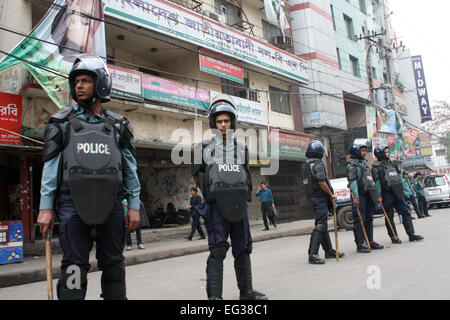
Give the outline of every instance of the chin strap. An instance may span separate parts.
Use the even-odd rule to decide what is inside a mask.
[[[77,103],[83,108],[87,110],[90,110],[95,103],[97,99],[96,97],[91,98],[93,99],[87,100],[78,100]]]

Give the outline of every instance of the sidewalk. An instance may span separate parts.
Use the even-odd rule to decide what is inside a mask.
[[[133,250],[124,252],[126,266],[140,264],[152,261],[208,251],[208,247],[207,240],[197,240],[197,234],[191,242],[183,238],[190,232],[190,226],[183,226],[183,227],[156,229],[148,229],[142,230],[143,241],[146,248],[138,250],[136,246],[135,237],[133,233]],[[25,256],[23,262],[14,264],[0,265],[0,287],[6,287],[46,280],[46,263],[45,256],[32,256]],[[262,231],[263,225],[261,220],[251,221],[251,231],[253,242],[264,241],[283,237],[303,235],[311,233],[314,227],[314,220],[305,220],[283,223],[279,224],[275,230],[272,225],[270,231]],[[53,279],[60,278],[60,265],[62,256],[59,249],[59,245],[57,240],[52,240],[52,261]],[[98,271],[95,256],[95,248],[91,251],[90,260],[91,268],[89,272]],[[44,243],[41,241],[36,243],[35,247],[44,252]],[[331,219],[328,224],[331,231],[333,228],[333,223]]]

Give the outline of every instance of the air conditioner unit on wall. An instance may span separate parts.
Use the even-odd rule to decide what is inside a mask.
[[[227,23],[227,19],[226,15],[217,13],[215,12],[211,12],[207,11],[205,15],[206,15],[210,18],[217,21],[223,23],[221,24],[225,24]]]
[[[272,41],[272,44],[278,47],[283,49],[292,48],[292,38],[284,35],[278,35],[280,36],[275,36]]]

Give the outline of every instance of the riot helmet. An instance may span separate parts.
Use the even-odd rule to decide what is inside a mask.
[[[361,153],[361,149],[364,148],[368,148],[369,146],[369,141],[368,139],[364,139],[358,138],[359,139],[355,139],[352,145],[350,146],[349,151],[351,158],[358,159],[362,158]]]
[[[231,97],[224,94],[220,94],[211,101],[211,105],[208,116],[209,120],[209,124],[211,129],[217,129],[215,120],[218,115],[225,113],[230,115],[231,119],[231,129],[235,130],[237,122],[237,115],[236,108]]]
[[[72,69],[69,74],[69,78],[70,92],[73,99],[78,103],[79,103],[75,93],[75,84],[74,82],[76,77],[81,74],[88,74],[94,77],[95,84],[94,87],[94,97],[89,104],[93,104],[97,98],[103,102],[107,102],[111,100],[110,96],[112,87],[112,80],[106,64],[100,57],[90,54],[80,54],[74,61]]]
[[[415,173],[415,178],[417,178],[420,174],[420,176],[424,176],[423,175],[421,171],[419,171]]]
[[[317,140],[312,140],[308,145],[306,155],[307,158],[317,158],[321,159],[322,158],[325,151],[325,149],[322,143],[323,142],[321,142]]]
[[[405,176],[405,175],[409,176],[409,172],[405,170],[402,172],[402,175]]]
[[[386,145],[382,144],[378,144],[374,151],[374,153],[378,161],[387,160],[387,158],[385,152],[385,150],[389,147]]]

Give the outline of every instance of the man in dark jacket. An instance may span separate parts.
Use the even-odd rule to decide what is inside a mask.
[[[197,230],[200,236],[201,237],[197,240],[205,239],[205,235],[202,229],[200,222],[200,218],[199,214],[196,209],[197,206],[202,203],[202,198],[196,193],[198,192],[197,188],[193,187],[192,189],[191,187],[191,193],[190,206],[189,204],[188,208],[190,211],[192,219],[192,226],[190,234],[185,238],[190,241],[191,241],[194,234],[196,230]]]

